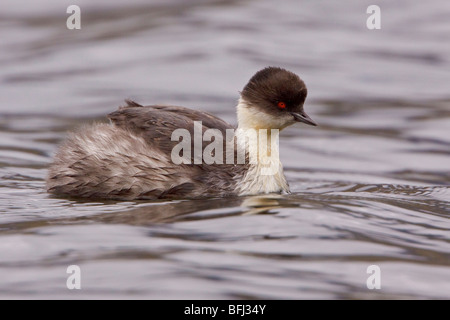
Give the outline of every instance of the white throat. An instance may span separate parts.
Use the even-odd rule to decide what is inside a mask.
[[[256,108],[250,108],[246,102],[241,97],[237,106],[238,128],[236,133],[238,148],[246,148],[248,152],[250,167],[243,179],[237,188],[240,195],[247,195],[263,193],[285,192],[289,192],[289,187],[283,172],[283,168],[279,158],[279,146],[278,139],[280,130],[285,127],[281,121],[261,111],[253,110]]]

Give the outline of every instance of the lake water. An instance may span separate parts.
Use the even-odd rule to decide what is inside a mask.
[[[413,1],[253,1],[95,1],[80,0],[82,30],[67,30],[66,25],[68,1],[53,0],[25,1],[3,0],[0,4],[0,298],[34,298],[275,299],[404,299],[450,299],[450,280],[450,5],[447,0]],[[320,127],[300,125],[284,130],[280,139],[282,161],[292,190],[291,195],[161,202],[79,201],[55,198],[46,194],[44,180],[52,155],[68,131],[86,122],[101,121],[128,97],[144,104],[169,103],[209,111],[235,124],[235,105],[239,92],[254,72],[268,65],[282,66],[301,75],[310,90],[305,109]],[[367,8],[372,3],[381,7],[381,30],[366,29]],[[81,290],[67,290],[67,266],[78,265],[81,269]],[[381,272],[381,289],[368,290],[368,266],[377,264]]]

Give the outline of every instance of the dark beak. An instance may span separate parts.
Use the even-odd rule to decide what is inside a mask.
[[[315,126],[319,125],[314,121],[303,111],[299,112],[291,112],[292,116],[294,117],[295,121],[302,122],[309,125]]]

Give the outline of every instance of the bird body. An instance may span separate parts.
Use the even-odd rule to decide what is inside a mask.
[[[242,92],[237,106],[238,128],[208,113],[182,107],[157,105],[143,106],[133,101],[126,101],[126,105],[109,114],[110,124],[99,123],[83,127],[72,133],[59,148],[49,169],[47,180],[47,192],[62,196],[96,199],[117,199],[121,200],[219,197],[280,192],[290,192],[279,157],[278,144],[276,132],[298,121],[316,125],[303,111],[303,103],[306,97],[306,87],[299,77],[284,69],[269,67],[258,72],[249,82]],[[192,137],[196,135],[196,128],[201,131],[201,142],[190,141],[191,153],[186,155],[183,149],[183,162],[173,161],[174,149],[181,143],[172,136],[177,129],[181,129]],[[197,157],[208,153],[208,146],[214,142],[223,147],[223,155],[213,164]],[[261,152],[261,136],[268,141],[269,151]],[[214,141],[205,141],[205,137],[211,132],[215,133]],[[244,154],[243,162],[239,163],[239,154]],[[215,147],[213,157],[220,155]],[[256,136],[247,134],[252,130],[256,132]],[[220,141],[217,135],[225,137]]]

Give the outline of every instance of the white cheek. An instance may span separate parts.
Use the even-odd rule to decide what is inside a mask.
[[[242,128],[265,129],[283,129],[288,126],[293,124],[295,122],[292,116],[287,112],[285,113],[281,112],[276,116],[271,115],[263,111],[259,110],[255,107],[251,107],[246,104],[241,98],[237,107],[239,127]]]
[[[290,125],[294,122],[292,115],[280,113],[280,115],[274,116],[261,111],[254,113],[255,120],[262,125],[261,128],[274,129],[282,129]]]

